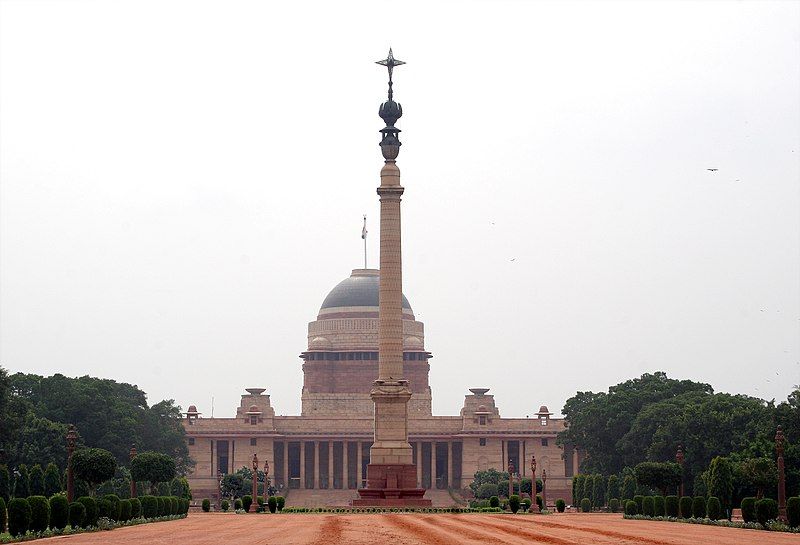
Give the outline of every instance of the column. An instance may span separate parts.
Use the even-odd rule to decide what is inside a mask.
[[[417,476],[417,486],[421,488],[422,486],[422,442],[417,442],[416,454],[416,458],[413,462],[416,464]]]
[[[300,487],[298,488],[304,489],[306,488],[305,483],[306,483],[305,478],[305,441],[301,439],[300,444]]]
[[[284,470],[283,477],[284,481],[283,483],[284,487],[288,489],[289,485],[289,480],[290,476],[289,469],[289,444],[288,440],[284,440],[283,445],[284,445],[283,452],[283,464]]]
[[[228,442],[228,473],[235,473],[235,464],[234,457],[235,453],[234,446],[234,440],[232,437]]]
[[[334,451],[333,446],[335,441],[331,438],[328,442],[328,484],[327,489],[334,489]]]
[[[364,476],[363,475],[363,452],[362,445],[361,441],[357,441],[357,488],[362,488]]]
[[[320,458],[319,454],[320,450],[319,446],[319,442],[317,439],[314,443],[314,482],[314,488],[319,490],[320,486]]]
[[[432,439],[431,444],[431,489],[436,489],[437,484],[436,481],[436,441]]]
[[[448,452],[447,469],[447,484],[448,488],[452,488],[453,477],[452,468],[452,461],[453,455],[452,446],[452,442],[448,440],[447,446],[448,444],[447,454]]]
[[[520,464],[521,466],[521,472],[520,470],[521,477],[525,477],[526,473],[526,455],[527,457],[526,448],[526,441],[524,438],[521,444]]]
[[[343,489],[349,489],[349,475],[348,468],[349,464],[348,459],[348,445],[349,443],[346,438],[343,441]]]

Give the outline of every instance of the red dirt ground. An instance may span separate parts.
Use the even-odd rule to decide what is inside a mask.
[[[101,532],[36,540],[37,544],[56,543],[63,545],[103,544],[250,545],[325,545],[343,543],[357,545],[503,545],[507,544],[594,545],[618,544],[675,545],[713,544],[728,545],[800,544],[800,534],[779,533],[678,523],[624,520],[620,514],[557,514],[546,516],[491,514],[377,514],[350,515],[324,514],[248,515],[193,513],[187,519],[143,525]]]

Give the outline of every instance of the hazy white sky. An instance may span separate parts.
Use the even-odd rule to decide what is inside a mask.
[[[88,374],[135,383],[155,402],[168,397],[209,414],[214,395],[217,415],[232,415],[244,387],[266,386],[279,415],[299,413],[306,328],[329,290],[362,263],[361,215],[370,216],[369,260],[378,262],[379,103],[385,98],[385,70],[373,64],[391,47],[408,64],[396,70],[395,98],[403,105],[401,168],[404,187],[404,291],[427,331],[435,414],[457,414],[468,387],[490,386],[504,416],[525,416],[544,403],[557,412],[576,390],[599,390],[647,371],[665,370],[672,376],[709,382],[718,390],[782,400],[800,377],[800,2],[319,2],[0,0],[0,363],[12,372]]]

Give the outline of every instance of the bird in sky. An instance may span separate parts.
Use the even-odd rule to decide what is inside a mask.
[[[713,172],[718,171],[718,168],[707,168],[707,170]]]

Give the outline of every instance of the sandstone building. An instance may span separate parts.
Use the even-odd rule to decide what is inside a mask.
[[[197,462],[189,480],[195,498],[216,498],[218,476],[250,465],[254,453],[262,463],[268,459],[273,485],[292,489],[349,490],[355,499],[357,488],[363,487],[373,436],[373,402],[370,397],[378,366],[378,328],[379,270],[357,268],[325,297],[315,321],[308,323],[308,349],[301,353],[304,382],[302,392],[302,415],[277,417],[269,396],[263,388],[247,388],[234,418],[203,418],[192,405],[184,420],[190,456]],[[410,302],[403,296],[403,366],[412,394],[408,407],[408,434],[416,466],[418,486],[428,489],[466,488],[476,471],[492,468],[505,471],[510,460],[521,476],[528,476],[531,453],[535,454],[540,479],[543,468],[547,473],[547,497],[550,504],[558,498],[571,501],[571,477],[578,466],[577,451],[557,447],[555,439],[565,424],[543,406],[530,418],[503,418],[488,388],[471,388],[465,398],[460,414],[451,416],[432,415],[429,377],[432,354],[425,349],[424,324],[416,320]]]

